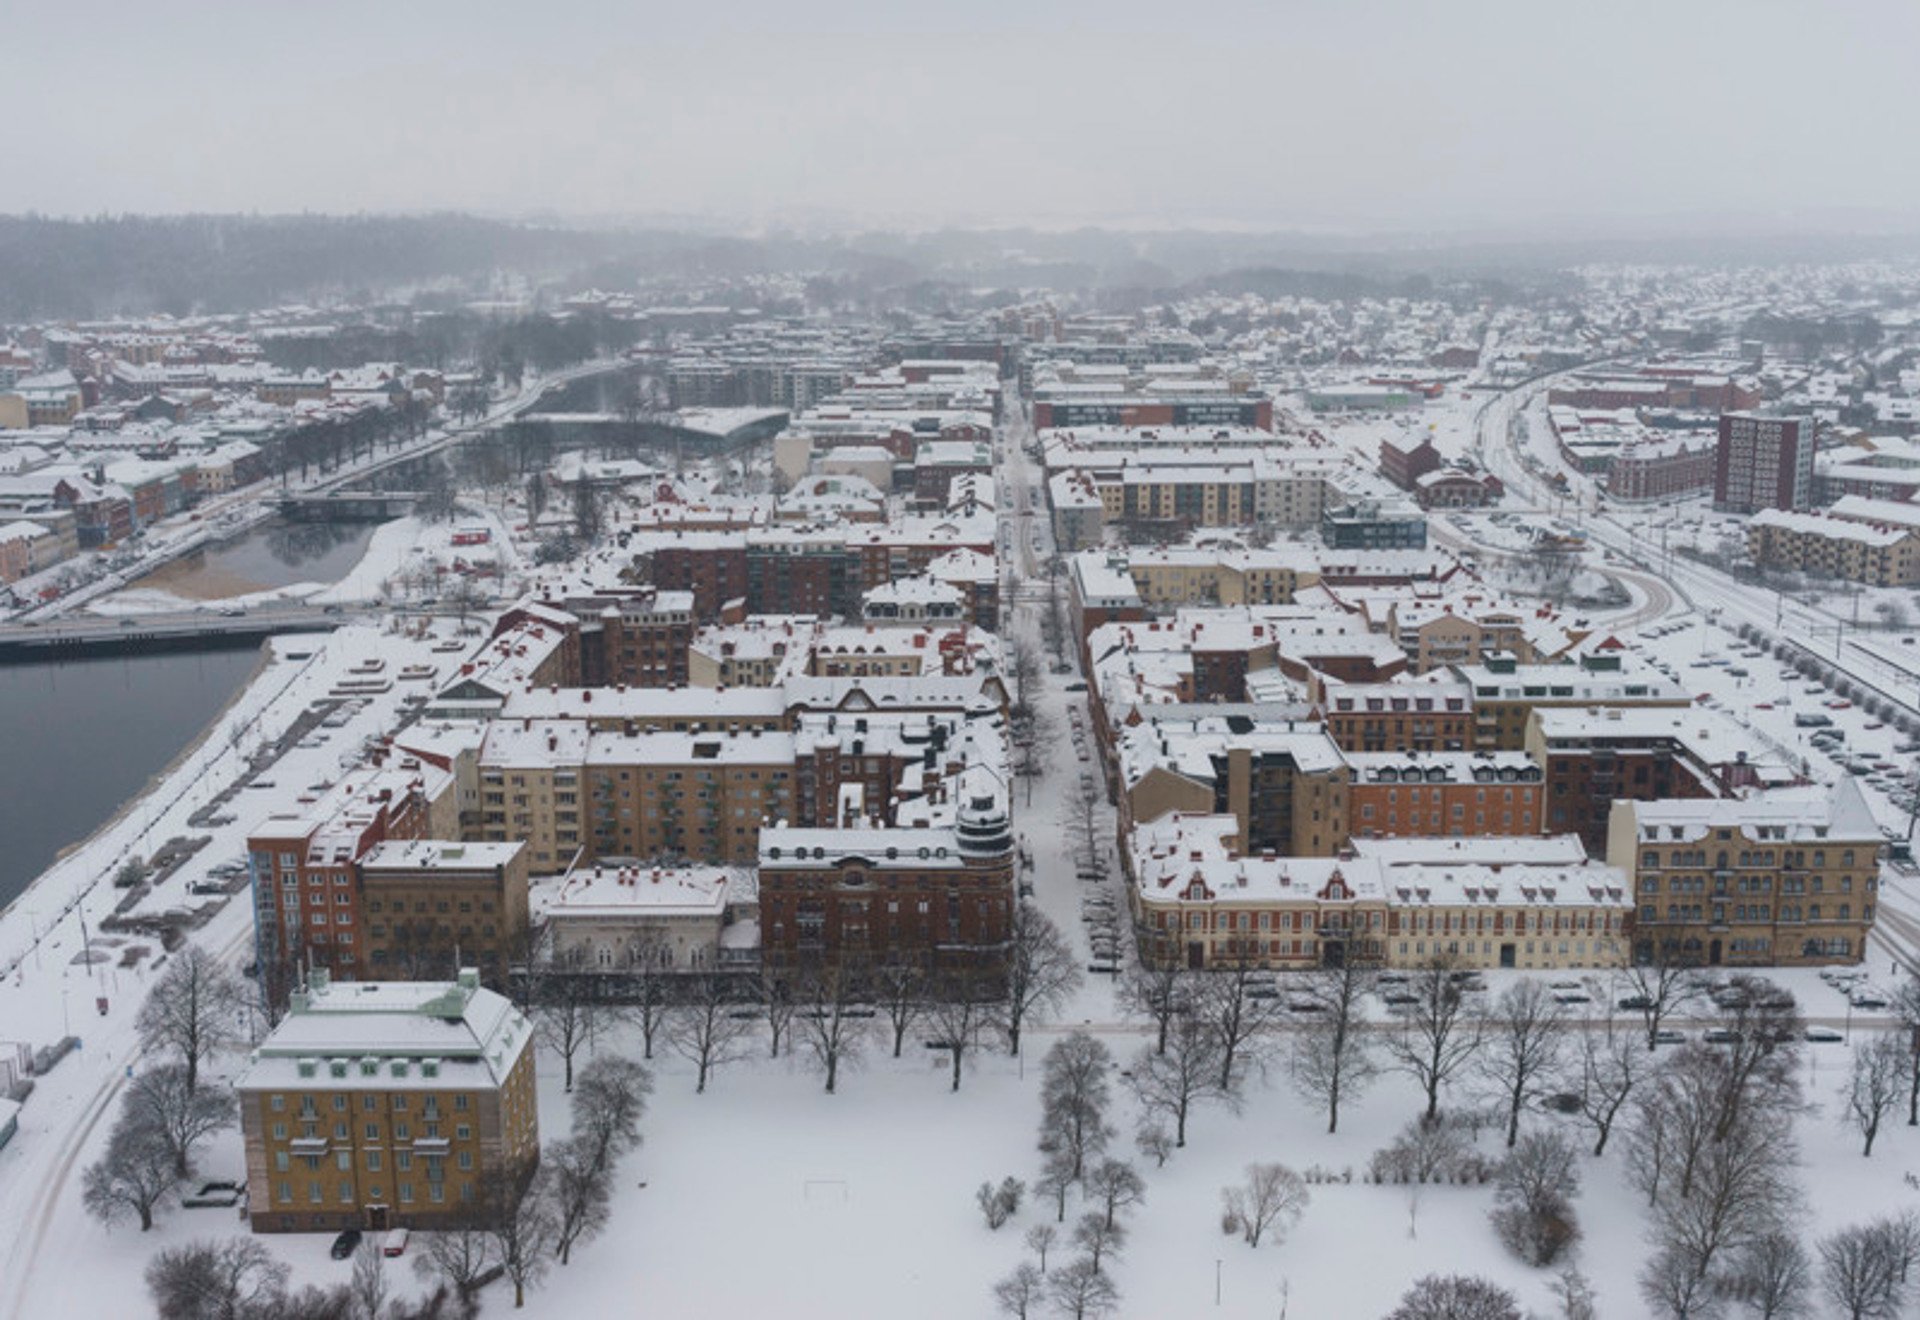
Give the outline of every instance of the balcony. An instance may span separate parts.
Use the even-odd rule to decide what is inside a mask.
[[[421,1137],[414,1140],[411,1147],[414,1153],[425,1156],[444,1156],[450,1151],[450,1139],[443,1137]]]
[[[289,1149],[292,1154],[307,1157],[315,1157],[327,1155],[330,1149],[330,1139],[322,1137],[296,1137],[289,1142]]]

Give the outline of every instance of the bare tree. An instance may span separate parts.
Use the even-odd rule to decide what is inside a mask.
[[[1722,1139],[1708,1141],[1695,1160],[1688,1189],[1683,1192],[1678,1181],[1668,1182],[1655,1207],[1658,1239],[1686,1252],[1704,1270],[1710,1270],[1724,1258],[1787,1226],[1799,1194],[1791,1174],[1797,1158],[1790,1124],[1771,1120],[1743,1121]]]
[[[1894,1032],[1880,1032],[1854,1051],[1848,1083],[1842,1094],[1846,1104],[1845,1119],[1864,1137],[1863,1156],[1870,1156],[1883,1120],[1898,1104],[1907,1083],[1909,1046]]]
[[[357,1320],[382,1320],[391,1292],[385,1269],[385,1257],[382,1243],[376,1237],[364,1239],[354,1253],[351,1281],[349,1287]]]
[[[1702,1152],[1712,1137],[1724,1062],[1707,1046],[1689,1043],[1671,1054],[1634,1099],[1627,1162],[1628,1180],[1648,1197],[1649,1206],[1658,1204],[1669,1183],[1677,1183],[1677,1195],[1691,1195],[1693,1173]]]
[[[413,1269],[425,1281],[444,1280],[461,1299],[468,1299],[494,1264],[493,1239],[478,1214],[455,1217],[438,1230],[418,1235]]]
[[[187,1069],[179,1064],[166,1064],[139,1074],[127,1089],[122,1109],[126,1120],[152,1130],[162,1138],[173,1157],[175,1177],[183,1178],[190,1172],[194,1148],[207,1137],[235,1125],[238,1115],[236,1100],[229,1090],[192,1090]]]
[[[1119,993],[1122,1006],[1149,1019],[1156,1028],[1156,1053],[1165,1051],[1170,1024],[1181,1014],[1189,1010],[1192,1002],[1193,974],[1184,971],[1173,961],[1140,958],[1131,965],[1120,983]]]
[[[1175,1148],[1173,1135],[1164,1125],[1157,1122],[1149,1121],[1142,1124],[1136,1131],[1135,1144],[1142,1154],[1154,1159],[1156,1168],[1163,1167]]]
[[[1124,1223],[1110,1219],[1098,1213],[1087,1213],[1077,1222],[1073,1236],[1074,1245],[1084,1251],[1095,1267],[1099,1269],[1106,1258],[1119,1256],[1125,1248],[1127,1233]]]
[[[1795,1108],[1799,1102],[1797,1060],[1804,1033],[1804,1023],[1793,995],[1766,978],[1736,974],[1715,998],[1723,1038],[1718,1050],[1726,1063],[1725,1080],[1715,1127],[1715,1140],[1721,1140],[1752,1106],[1777,1111]]]
[[[1453,972],[1459,969],[1456,957],[1442,954],[1429,959],[1412,974],[1408,989],[1414,1000],[1399,1032],[1385,1032],[1384,1044],[1394,1067],[1416,1079],[1426,1098],[1426,1117],[1437,1118],[1441,1088],[1472,1061],[1481,1043],[1480,1016],[1469,1002]]]
[[[1030,1021],[1040,1021],[1057,1010],[1082,980],[1078,963],[1064,935],[1050,918],[1032,903],[1023,900],[1015,903],[1006,962],[1005,994],[999,1005],[1010,1053],[1018,1055],[1023,1027]]]
[[[580,1072],[572,1103],[573,1137],[584,1145],[594,1168],[607,1171],[640,1143],[639,1125],[653,1086],[651,1075],[641,1064],[620,1055],[603,1054],[589,1062]]]
[[[996,1187],[992,1182],[983,1182],[976,1191],[976,1201],[990,1230],[997,1230],[1018,1212],[1026,1190],[1024,1182],[1009,1175]]]
[[[1086,1164],[1103,1152],[1115,1131],[1106,1119],[1113,1059],[1106,1046],[1084,1032],[1075,1032],[1057,1041],[1045,1057],[1041,1097],[1043,1110],[1038,1148],[1048,1156],[1064,1156],[1074,1180],[1082,1178]]]
[[[130,1215],[137,1218],[143,1232],[152,1229],[155,1215],[172,1195],[177,1183],[174,1152],[164,1135],[151,1126],[135,1121],[124,1110],[113,1130],[102,1159],[86,1169],[82,1183],[82,1202],[92,1215],[108,1226]]]
[[[1552,1289],[1561,1306],[1561,1320],[1597,1320],[1596,1293],[1586,1276],[1576,1267],[1569,1267],[1556,1276]]]
[[[769,1057],[778,1058],[783,1041],[787,1041],[799,1004],[785,976],[763,968],[756,981],[758,1005],[768,1025]]]
[[[1296,1090],[1305,1098],[1327,1108],[1329,1134],[1337,1132],[1342,1102],[1358,1098],[1379,1074],[1374,1052],[1375,1031],[1366,1018],[1363,999],[1375,984],[1373,971],[1351,957],[1338,966],[1306,974],[1289,987],[1299,1002],[1313,1006],[1294,1033],[1288,1068]]]
[[[1063,1223],[1069,1193],[1076,1183],[1069,1156],[1057,1154],[1048,1158],[1044,1165],[1042,1175],[1035,1185],[1035,1192],[1052,1203],[1056,1213],[1056,1223]]]
[[[142,1005],[135,1023],[143,1048],[174,1055],[183,1067],[188,1091],[197,1089],[200,1064],[237,1043],[240,1014],[244,1011],[246,998],[232,974],[209,954],[191,943],[176,953]]]
[[[1577,1063],[1570,1071],[1568,1084],[1579,1101],[1581,1117],[1595,1133],[1594,1158],[1603,1155],[1616,1121],[1636,1087],[1651,1068],[1650,1056],[1641,1046],[1637,1037],[1623,1029],[1616,1032],[1610,1020],[1604,1028],[1582,1032]]]
[[[1225,1223],[1236,1226],[1249,1246],[1257,1248],[1269,1231],[1278,1242],[1287,1230],[1304,1212],[1310,1198],[1305,1180],[1291,1168],[1279,1163],[1251,1163],[1245,1169],[1246,1179],[1243,1184],[1221,1190]]]
[[[951,1091],[959,1090],[967,1055],[979,1045],[994,1018],[994,1006],[986,997],[988,988],[977,977],[959,974],[942,979],[923,1013],[939,1046],[949,1051],[951,1066]]]
[[[636,937],[624,951],[624,973],[627,1014],[640,1029],[643,1059],[652,1060],[656,1036],[670,1008],[672,976],[665,963],[671,949],[664,936],[653,930]]]
[[[1054,1225],[1043,1223],[1030,1227],[1024,1239],[1026,1247],[1035,1254],[1038,1260],[1038,1272],[1043,1275],[1046,1271],[1047,1257],[1058,1237],[1058,1231]]]
[[[871,976],[873,995],[891,1033],[893,1058],[900,1058],[905,1037],[925,1010],[928,981],[926,974],[916,963],[895,962],[882,965]]]
[[[1742,1249],[1726,1283],[1727,1291],[1750,1308],[1760,1320],[1783,1320],[1806,1315],[1812,1283],[1811,1263],[1796,1237],[1780,1231],[1757,1239]]]
[[[1487,1280],[1463,1275],[1428,1275],[1416,1281],[1386,1320],[1523,1320],[1518,1303],[1510,1292]]]
[[[1553,1076],[1561,1057],[1565,1027],[1565,1011],[1545,986],[1535,980],[1516,982],[1501,993],[1489,1018],[1479,1065],[1482,1074],[1499,1095],[1506,1110],[1506,1145],[1511,1149],[1518,1140],[1522,1109]]]
[[[1903,980],[1893,998],[1893,1007],[1907,1045],[1906,1055],[1907,1071],[1906,1084],[1907,1122],[1908,1126],[1920,1126],[1920,976],[1910,973]],[[1915,809],[1920,810],[1920,799]]]
[[[1531,1132],[1514,1146],[1502,1163],[1491,1221],[1502,1242],[1526,1263],[1540,1268],[1554,1263],[1571,1247],[1579,1234],[1572,1204],[1579,1185],[1578,1157],[1571,1144],[1558,1132]]]
[[[1100,1206],[1107,1220],[1113,1221],[1120,1211],[1142,1204],[1146,1197],[1146,1183],[1130,1163],[1110,1158],[1104,1160],[1085,1175],[1086,1198]]]
[[[543,972],[535,975],[531,991],[531,1015],[541,1039],[563,1062],[566,1091],[573,1090],[575,1057],[590,1041],[603,1011],[594,975],[586,969],[584,948],[576,946],[555,954]]]
[[[1104,841],[1110,828],[1105,794],[1094,777],[1085,775],[1070,789],[1064,800],[1062,808],[1062,823],[1071,842],[1076,863],[1088,868],[1096,867],[1104,852]]]
[[[1205,1017],[1217,1042],[1221,1058],[1219,1086],[1223,1093],[1233,1091],[1243,1078],[1235,1070],[1238,1064],[1262,1065],[1285,1012],[1277,996],[1256,994],[1256,965],[1250,956],[1233,957],[1200,978],[1195,1010]]]
[[[1159,1053],[1145,1047],[1133,1060],[1130,1085],[1149,1125],[1161,1119],[1173,1123],[1175,1147],[1184,1147],[1187,1122],[1194,1106],[1214,1098],[1234,1102],[1237,1094],[1220,1090],[1220,1047],[1209,1027],[1192,1013],[1179,1019],[1170,1031],[1167,1050]]]
[[[1095,1320],[1112,1314],[1119,1308],[1120,1294],[1112,1279],[1089,1257],[1080,1257],[1053,1273],[1048,1280],[1048,1296],[1057,1310],[1072,1320]]]
[[[1701,995],[1698,973],[1677,958],[1674,951],[1659,947],[1650,951],[1651,958],[1626,970],[1622,978],[1624,993],[1620,998],[1620,1007],[1639,1012],[1643,1027],[1646,1050],[1651,1051],[1657,1047],[1659,1032],[1669,1019],[1695,1002]]]
[[[806,1003],[799,1016],[799,1037],[806,1052],[823,1074],[826,1093],[835,1093],[841,1066],[855,1067],[863,1057],[870,1035],[869,1010],[856,997],[853,976],[836,968],[825,968],[811,973],[803,984],[801,996]]]
[[[753,1030],[752,1013],[732,991],[726,979],[710,972],[687,977],[684,998],[668,1015],[662,1027],[667,1047],[697,1066],[696,1093],[702,1093],[712,1073],[744,1056]]]
[[[1723,1312],[1717,1287],[1709,1277],[1706,1267],[1695,1255],[1684,1247],[1669,1245],[1658,1250],[1642,1269],[1637,1280],[1640,1295],[1654,1314],[1672,1320],[1710,1320]]]
[[[1016,1320],[1027,1320],[1034,1313],[1044,1294],[1043,1269],[1036,1269],[1031,1263],[1023,1262],[1012,1273],[995,1283],[993,1292],[997,1311]]]
[[[1849,1320],[1895,1320],[1905,1314],[1908,1295],[1907,1262],[1902,1260],[1898,1239],[1882,1221],[1863,1226],[1851,1226],[1819,1241],[1822,1289],[1837,1310]]]
[[[526,1291],[539,1285],[548,1270],[558,1230],[549,1195],[547,1175],[527,1161],[506,1164],[482,1176],[479,1199],[483,1221],[492,1239],[493,1257],[514,1286],[515,1308],[523,1307]]]
[[[577,1136],[550,1145],[543,1163],[543,1176],[547,1185],[554,1251],[562,1265],[569,1264],[572,1247],[601,1233],[610,1218],[611,1186],[611,1166],[597,1163],[591,1145]]]
[[[200,1240],[159,1252],[146,1266],[144,1277],[158,1314],[164,1317],[205,1317],[209,1320],[230,1320],[274,1314],[291,1271],[254,1238],[234,1237],[221,1241]]]

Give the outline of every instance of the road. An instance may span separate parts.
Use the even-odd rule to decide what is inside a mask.
[[[222,635],[267,635],[284,632],[329,630],[350,619],[341,610],[299,605],[259,606],[236,612],[192,610],[106,617],[80,615],[43,624],[0,624],[0,655],[29,656],[71,648]]]

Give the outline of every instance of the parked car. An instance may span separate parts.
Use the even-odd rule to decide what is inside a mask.
[[[330,1257],[335,1260],[344,1260],[353,1256],[362,1240],[362,1233],[355,1229],[347,1229],[336,1237],[330,1248]]]
[[[382,1244],[382,1252],[385,1257],[396,1258],[404,1254],[410,1242],[410,1230],[404,1227],[387,1231]]]
[[[1844,1037],[1841,1031],[1829,1027],[1817,1026],[1807,1027],[1804,1033],[1804,1040],[1813,1043],[1839,1043],[1843,1041]]]

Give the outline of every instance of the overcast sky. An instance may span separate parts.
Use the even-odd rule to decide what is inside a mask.
[[[7,113],[0,115],[0,210],[49,212],[469,209],[511,215],[698,217],[722,224],[1167,223],[1318,230],[1637,233],[1657,230],[1914,227],[1920,216],[1919,0],[1476,0],[1046,3],[1042,0],[718,0],[714,3],[287,0],[97,0],[89,5],[17,4],[4,20]]]

